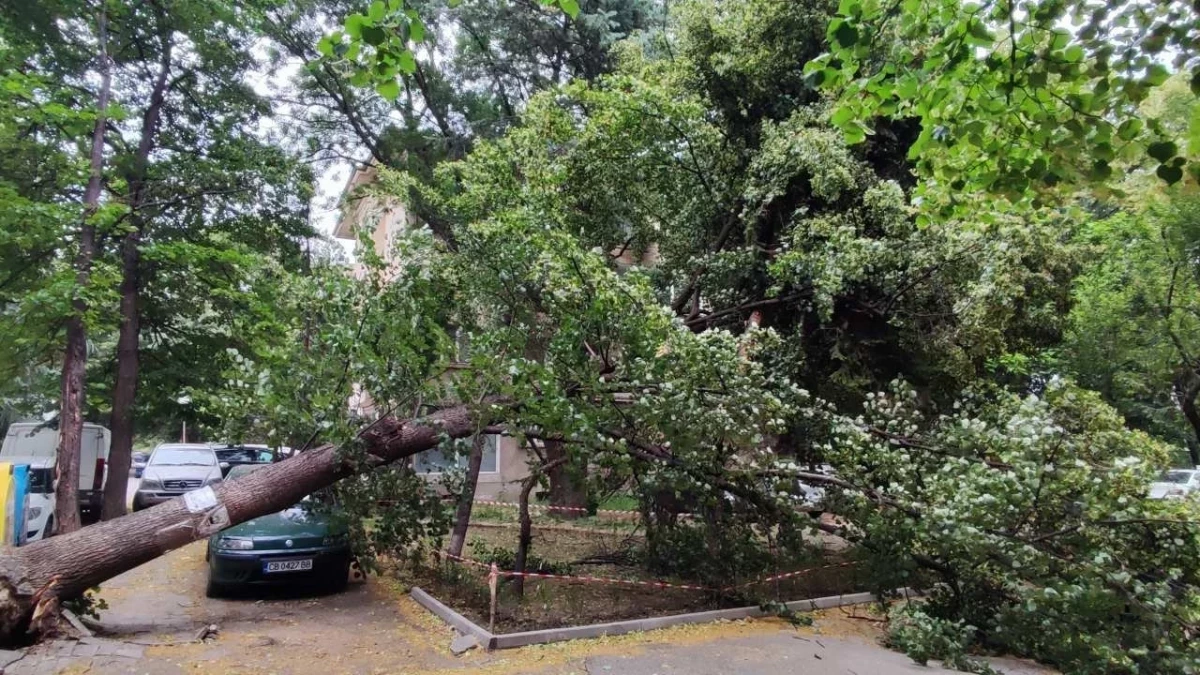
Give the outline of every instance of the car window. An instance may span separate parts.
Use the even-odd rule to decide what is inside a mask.
[[[163,448],[158,448],[151,457],[149,463],[156,466],[185,465],[208,466],[216,464],[216,458],[213,452],[207,449]]]
[[[226,476],[226,480],[235,480],[248,474],[260,468],[263,465],[239,465],[233,467]]]
[[[31,468],[29,472],[29,485],[28,492],[32,494],[51,494],[54,492],[53,479],[53,468],[46,467],[42,468]]]
[[[1183,470],[1172,470],[1164,473],[1164,474],[1160,481],[1178,484],[1185,484],[1192,480],[1197,473],[1193,471]]]

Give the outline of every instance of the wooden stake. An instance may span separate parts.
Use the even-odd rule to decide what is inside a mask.
[[[490,609],[489,632],[494,632],[494,626],[496,614],[497,600],[498,578],[499,578],[497,565],[493,562],[490,569],[488,580],[490,595]]]

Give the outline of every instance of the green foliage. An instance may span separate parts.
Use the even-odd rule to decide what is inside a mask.
[[[861,545],[896,586],[895,551],[906,551],[913,561],[939,575],[941,584],[925,613],[952,624],[973,626],[986,644],[1033,656],[1070,672],[1186,672],[1200,657],[1189,634],[1200,613],[1200,572],[1195,564],[1200,542],[1188,505],[1145,498],[1146,486],[1166,464],[1170,449],[1140,432],[1127,430],[1120,416],[1092,393],[1054,379],[1041,396],[1018,396],[983,387],[966,396],[951,409],[937,416],[922,412],[914,391],[906,387],[872,396],[864,416],[847,424],[827,455],[856,490],[842,495],[854,521],[863,531]]]
[[[920,665],[926,665],[930,659],[940,660],[946,666],[961,671],[993,675],[997,672],[985,663],[967,656],[967,650],[974,641],[975,628],[960,621],[951,621],[931,616],[918,603],[907,603],[895,607],[889,614],[887,645],[902,651]]]
[[[474,539],[469,542],[470,557],[475,560],[489,564],[494,563],[502,570],[513,570],[515,567],[516,551],[500,546],[489,546],[485,541]],[[539,557],[535,554],[530,554],[526,560],[525,570],[530,573],[568,575],[572,574],[573,570],[569,562],[549,561]]]
[[[346,15],[341,28],[323,37],[317,42],[316,49],[324,57],[346,68],[350,84],[359,87],[373,87],[376,93],[388,101],[395,101],[401,94],[400,79],[417,75],[418,63],[415,47],[427,41],[427,27],[421,17],[420,4],[398,0],[373,0],[364,12],[356,12]],[[557,8],[572,19],[579,18],[580,8],[578,0],[538,0],[538,4],[547,8]],[[456,9],[461,2],[452,0],[448,3],[449,9]]]
[[[63,601],[62,606],[71,611],[78,616],[83,617],[88,617],[95,620],[100,619],[100,612],[109,608],[107,602],[98,596],[101,587],[96,587],[86,591],[83,595]]]
[[[1094,254],[1095,261],[1075,282],[1071,327],[1060,353],[1062,362],[1085,385],[1101,393],[1131,423],[1179,446],[1196,447],[1196,430],[1190,427],[1183,410],[1194,405],[1195,368],[1200,300],[1194,254],[1200,218],[1200,201],[1182,194],[1168,201],[1095,221],[1079,235]]]
[[[832,92],[838,101],[832,119],[851,143],[859,143],[875,132],[874,117],[919,120],[921,133],[907,151],[929,182],[922,192],[933,206],[970,208],[955,196],[963,190],[1001,192],[1017,198],[1061,184],[1111,180],[1126,168],[1148,162],[1165,183],[1177,182],[1186,170],[1196,173],[1158,118],[1141,114],[1137,106],[1175,70],[1199,72],[1200,18],[1188,3],[1167,3],[1056,1],[964,3],[939,0],[907,0],[895,4],[866,0],[842,0],[828,28],[829,51],[805,68],[813,83]]]

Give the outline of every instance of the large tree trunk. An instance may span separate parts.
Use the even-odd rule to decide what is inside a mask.
[[[51,607],[59,598],[72,598],[112,577],[177,548],[254,517],[276,512],[297,503],[301,498],[352,473],[349,463],[340,459],[337,447],[325,446],[263,468],[235,481],[190,493],[191,509],[182,497],[139,512],[91,526],[68,535],[54,537],[19,548],[0,549],[0,643],[13,644],[28,629],[37,606]],[[359,434],[372,466],[380,466],[434,447],[439,443],[443,434],[460,439],[476,432],[480,425],[473,409],[463,405],[417,420],[382,419]],[[491,400],[484,409],[494,411]]]
[[[138,307],[140,254],[140,237],[136,230],[127,234],[122,244],[123,277],[120,287],[120,312],[121,320],[117,345],[116,377],[113,394],[111,422],[111,447],[108,462],[109,470],[105,485],[101,518],[107,520],[125,515],[128,483],[134,435],[134,408],[139,367],[139,350],[140,314]]]
[[[1177,379],[1177,391],[1179,396],[1181,410],[1191,426],[1195,437],[1194,441],[1188,444],[1188,450],[1193,467],[1200,467],[1200,413],[1197,409],[1196,400],[1200,392],[1200,375],[1190,371],[1186,376]]]
[[[146,225],[146,216],[143,210],[147,195],[147,178],[150,154],[155,147],[171,69],[172,45],[169,27],[159,9],[160,52],[158,72],[152,87],[150,98],[142,117],[141,135],[127,180],[129,187],[128,205],[131,211],[133,227],[122,240],[122,280],[120,286],[120,324],[117,351],[116,377],[113,394],[111,429],[112,435],[109,463],[110,470],[105,486],[102,515],[105,520],[125,515],[126,497],[134,434],[134,410],[139,372],[140,298],[140,250],[142,234]]]
[[[565,444],[560,441],[549,440],[544,443],[547,462],[554,465],[547,473],[549,484],[549,501],[551,506],[562,507],[553,513],[560,518],[573,519],[586,515],[588,497],[586,474],[580,476],[580,468],[570,465]],[[555,463],[560,459],[562,463]]]
[[[76,263],[76,281],[72,312],[66,323],[66,344],[62,369],[59,423],[60,434],[56,451],[55,520],[57,533],[69,533],[81,528],[78,499],[80,458],[86,383],[87,335],[84,321],[87,305],[83,295],[89,283],[91,269],[96,252],[95,231],[92,219],[98,208],[103,176],[105,133],[107,125],[107,107],[110,95],[111,73],[107,52],[107,18],[102,5],[97,18],[98,53],[101,73],[100,88],[97,97],[97,113],[90,152],[90,175],[85,189]]]
[[[456,509],[454,525],[452,530],[448,548],[448,552],[454,556],[461,556],[465,541],[473,508],[473,504],[484,450],[486,443],[486,436],[481,433],[474,436],[463,486]]]

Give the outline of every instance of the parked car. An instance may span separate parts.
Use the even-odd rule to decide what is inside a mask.
[[[110,447],[110,431],[96,424],[84,424],[82,432],[78,490],[81,518],[86,524],[99,519],[107,470],[106,465]],[[52,475],[56,460],[59,435],[58,427],[39,422],[18,422],[10,425],[0,448],[0,461],[49,468]],[[53,504],[49,510],[53,512]]]
[[[149,453],[138,451],[133,452],[131,457],[132,461],[131,466],[133,473],[136,478],[141,478],[143,474],[145,467],[149,457]]]
[[[232,468],[242,465],[251,465],[268,464],[275,460],[275,456],[267,445],[234,444],[221,446],[214,446],[214,451],[217,457],[224,475],[228,475]]]
[[[335,592],[343,590],[347,584],[352,557],[348,530],[333,511],[320,507],[321,496],[310,496],[297,505],[277,513],[253,519],[214,535],[209,539],[206,557],[210,566],[206,592],[209,597],[219,597],[240,586],[257,585],[316,585]],[[251,464],[232,467],[227,480],[236,481],[261,467]]]
[[[23,544],[46,538],[52,534],[54,523],[53,516],[56,502],[54,488],[54,458],[39,458],[29,465],[29,484],[25,509],[25,528]]]
[[[1194,495],[1200,488],[1200,470],[1190,469],[1172,469],[1164,472],[1158,480],[1151,483],[1149,489],[1149,497],[1153,499],[1182,499]]]
[[[219,483],[222,477],[218,461],[212,448],[205,444],[192,444],[172,443],[158,445],[150,456],[143,473],[142,479],[133,501],[134,510],[138,511],[179,496],[187,492]]]

